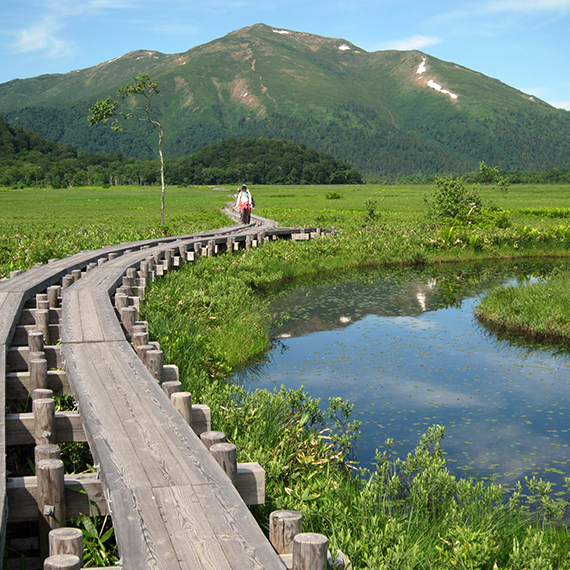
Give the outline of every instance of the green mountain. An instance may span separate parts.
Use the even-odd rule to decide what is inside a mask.
[[[147,73],[158,83],[161,93],[154,101],[165,130],[164,150],[169,157],[181,156],[232,137],[259,137],[290,140],[336,156],[366,175],[392,175],[473,171],[481,160],[508,170],[539,170],[570,167],[570,113],[553,107],[487,76],[416,51],[382,51],[369,53],[344,40],[284,30],[257,24],[180,54],[168,55],[140,50],[94,67],[60,75],[46,75],[24,80],[16,80],[0,85],[0,116],[51,140],[92,152],[120,151],[130,156],[156,155],[154,133],[144,128],[149,125],[128,123],[124,133],[118,136],[106,125],[88,126],[86,117],[91,104],[132,80],[136,74]]]

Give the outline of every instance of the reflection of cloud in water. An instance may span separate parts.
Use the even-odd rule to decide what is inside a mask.
[[[294,388],[304,385],[311,396],[326,402],[329,396],[341,396],[355,403],[353,418],[363,421],[362,437],[358,444],[360,458],[366,465],[373,459],[374,451],[388,438],[395,438],[397,453],[407,453],[417,445],[420,435],[435,423],[446,426],[446,437],[442,445],[451,469],[458,474],[463,466],[470,469],[466,473],[486,477],[495,474],[508,483],[534,473],[545,476],[544,468],[565,470],[570,457],[567,412],[569,406],[570,360],[542,352],[530,352],[498,342],[477,326],[473,316],[476,290],[472,292],[473,298],[458,304],[457,282],[453,279],[450,286],[439,281],[422,288],[415,277],[406,283],[382,282],[376,287],[363,286],[361,282],[342,288],[329,287],[330,297],[323,293],[305,295],[313,304],[309,307],[298,306],[300,296],[292,298],[294,316],[278,332],[291,338],[282,338],[266,364],[262,364],[252,386],[269,387],[284,385]],[[295,338],[300,330],[317,329],[322,332]],[[546,471],[549,480],[561,483],[561,476]],[[442,295],[448,300],[437,311]]]

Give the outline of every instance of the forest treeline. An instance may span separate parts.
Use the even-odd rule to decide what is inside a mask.
[[[358,184],[364,182],[363,177],[346,163],[331,155],[319,152],[303,144],[274,139],[257,138],[227,139],[183,157],[166,159],[166,182],[170,185],[203,185],[248,183],[253,184]],[[160,164],[158,158],[132,158],[119,152],[109,153],[78,152],[74,148],[46,140],[31,132],[10,124],[0,118],[0,187],[47,187],[58,188],[84,186],[153,185],[160,183]],[[539,171],[499,171],[500,175],[508,178],[510,183],[570,183],[570,168]],[[397,183],[432,183],[436,175],[409,175],[404,177],[376,179],[368,182]],[[467,182],[480,183],[480,172],[462,175]]]
[[[358,184],[363,182],[362,176],[349,165],[331,155],[322,153],[301,144],[287,141],[260,138],[256,139],[230,139],[203,149],[189,155],[166,160],[166,183],[172,185],[232,184],[243,182],[254,184]],[[18,187],[52,187],[57,188],[83,186],[151,185],[160,183],[160,161],[151,157],[140,159],[125,156],[121,153],[98,153],[78,152],[71,147],[47,141],[17,125],[13,126],[0,119],[0,186]]]

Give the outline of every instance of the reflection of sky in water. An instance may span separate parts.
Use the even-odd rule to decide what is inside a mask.
[[[500,343],[479,328],[473,316],[475,296],[458,303],[459,307],[434,310],[428,290],[427,311],[402,311],[413,316],[379,316],[382,310],[368,315],[364,309],[353,322],[340,328],[282,339],[257,378],[252,383],[252,387],[271,388],[283,385],[293,388],[304,386],[311,396],[326,401],[331,396],[342,396],[355,404],[353,418],[362,420],[362,436],[358,443],[358,454],[361,464],[370,465],[376,449],[388,438],[396,439],[395,450],[401,455],[412,450],[430,426],[440,424],[446,427],[446,436],[442,444],[451,470],[484,477],[495,477],[505,484],[533,473],[561,485],[564,473],[570,475],[570,435],[567,415],[570,379],[570,362],[566,356],[554,356],[544,351],[530,351]],[[288,330],[294,330],[294,323],[287,322]]]

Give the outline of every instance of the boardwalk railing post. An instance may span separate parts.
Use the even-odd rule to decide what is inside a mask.
[[[28,333],[28,345],[30,353],[35,352],[44,352],[44,336],[42,332],[34,329]]]
[[[187,423],[191,426],[192,424],[192,395],[188,392],[175,392],[170,395],[171,402],[172,402],[175,408],[182,416]]]
[[[228,476],[235,487],[237,487],[237,458],[236,445],[229,443],[218,443],[210,446],[210,452]]]
[[[44,338],[44,343],[48,345],[50,344],[49,314],[49,309],[36,309],[35,314],[36,329],[42,331]]]
[[[39,358],[29,359],[28,366],[30,377],[30,394],[36,389],[47,389],[48,384],[47,363],[47,359],[43,358]]]
[[[80,558],[78,556],[70,554],[60,554],[62,555],[51,556],[44,561],[43,570],[78,570],[82,567]]]
[[[161,385],[163,390],[170,400],[172,396],[172,394],[177,393],[182,393],[182,383],[178,381],[164,381]]]
[[[293,547],[293,570],[327,570],[327,562],[328,540],[324,535],[313,533],[301,533],[294,536]]]
[[[200,438],[202,442],[209,451],[214,444],[223,443],[227,442],[225,433],[220,431],[207,431],[200,434]]]
[[[146,351],[144,360],[144,364],[152,376],[160,383],[162,383],[163,361],[163,351],[154,349]]]
[[[59,301],[61,293],[61,286],[57,285],[54,285],[47,288],[47,292],[50,308],[54,309],[59,307]]]
[[[58,555],[76,555],[82,562],[83,558],[83,532],[77,528],[62,527],[60,528],[51,530],[49,534],[49,553],[50,557]],[[80,567],[84,566],[82,563]]]
[[[54,444],[39,444],[34,449],[34,464],[37,465],[40,461],[50,459],[61,459],[61,451],[59,446]]]
[[[62,461],[58,459],[40,460],[36,466],[37,484],[38,502],[40,529],[40,552],[44,558],[48,555],[49,548],[48,535],[50,530],[64,526],[66,521],[65,489],[64,488],[64,465]]]
[[[41,398],[39,399],[34,399],[32,403],[32,409],[34,416],[34,423],[35,429],[34,433],[35,439],[37,445],[53,443],[56,441],[55,426],[55,403],[53,398]]]
[[[293,551],[293,542],[296,535],[302,533],[302,515],[299,511],[285,510],[271,512],[270,518],[269,539],[278,554],[291,554]]]

